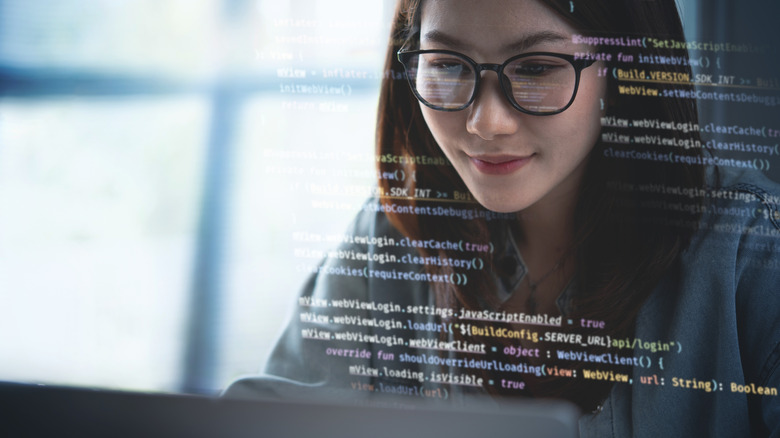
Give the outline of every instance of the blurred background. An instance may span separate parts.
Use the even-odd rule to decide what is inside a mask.
[[[339,209],[311,210],[309,182],[370,186],[374,181],[372,155],[377,94],[391,6],[366,1],[108,0],[37,2],[2,0],[0,4],[0,354],[0,379],[142,390],[214,393],[241,374],[256,373],[289,313],[305,274],[293,257],[292,231],[344,231],[366,194],[356,193]],[[301,264],[317,264],[318,259],[299,260]]]
[[[259,371],[271,345],[291,313],[296,295],[316,257],[296,257],[296,231],[325,236],[343,233],[376,181],[373,148],[378,87],[394,1],[336,0],[62,0],[55,2],[0,0],[0,380],[152,391],[216,394],[234,378]],[[725,42],[767,37],[750,35],[778,14],[732,1],[681,4],[689,36]],[[709,120],[727,120],[727,109],[704,105]],[[332,249],[334,242],[306,242],[306,248]]]

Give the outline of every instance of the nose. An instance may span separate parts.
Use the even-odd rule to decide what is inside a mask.
[[[501,88],[497,75],[483,71],[480,83],[480,88],[473,103],[468,108],[469,113],[466,124],[467,132],[478,136],[485,140],[492,140],[500,136],[513,134],[518,130],[522,114],[509,103]]]

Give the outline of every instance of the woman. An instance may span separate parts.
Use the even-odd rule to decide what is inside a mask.
[[[352,236],[374,236],[374,245],[351,241],[339,250],[366,253],[367,258],[328,258],[307,285],[301,299],[302,310],[328,316],[324,321],[304,319],[292,323],[269,360],[267,374],[311,385],[341,388],[354,395],[369,387],[369,392],[416,393],[455,400],[486,393],[499,397],[553,397],[571,400],[588,413],[581,421],[583,435],[691,435],[709,427],[710,434],[765,433],[778,427],[780,404],[775,396],[745,394],[740,388],[778,388],[780,323],[776,322],[778,270],[758,262],[777,256],[766,234],[777,236],[778,220],[770,214],[714,215],[713,211],[731,211],[731,198],[748,199],[750,211],[776,212],[768,182],[743,179],[733,184],[731,174],[679,163],[683,156],[691,163],[702,157],[702,148],[684,149],[658,145],[639,147],[616,136],[628,132],[635,138],[651,128],[606,128],[612,117],[696,123],[694,100],[651,97],[621,91],[617,70],[633,67],[625,60],[668,53],[636,42],[649,35],[684,41],[674,1],[608,2],[403,0],[398,5],[386,62],[388,70],[405,72],[409,82],[387,78],[381,88],[377,138],[380,174],[401,175],[400,180],[380,179],[381,198],[368,202],[354,224]],[[250,396],[259,381],[251,379],[235,383],[227,393]],[[676,131],[665,135],[695,144],[699,134]],[[684,65],[663,70],[677,78],[691,71]],[[719,230],[757,230],[758,224],[775,233],[727,233]],[[726,200],[695,191],[707,187],[706,193],[730,193]],[[690,85],[676,82],[674,89],[690,89]]]

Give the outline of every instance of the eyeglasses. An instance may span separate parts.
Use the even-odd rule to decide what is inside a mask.
[[[546,52],[531,52],[511,57],[502,64],[477,63],[466,55],[451,50],[419,50],[407,51],[402,48],[397,53],[397,58],[404,66],[410,86],[417,99],[430,108],[442,111],[457,111],[465,109],[473,102],[480,85],[481,72],[487,70],[496,72],[503,92],[513,107],[524,113],[534,115],[551,115],[560,113],[568,108],[574,100],[579,84],[581,71],[593,64],[595,60],[576,59],[571,55]]]

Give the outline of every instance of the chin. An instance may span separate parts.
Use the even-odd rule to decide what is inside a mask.
[[[515,202],[505,199],[498,199],[480,196],[475,195],[475,199],[485,208],[493,212],[500,213],[512,213],[520,211],[528,207],[528,205],[524,203],[515,201]]]

